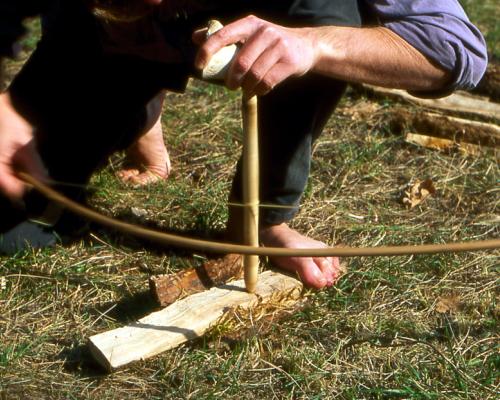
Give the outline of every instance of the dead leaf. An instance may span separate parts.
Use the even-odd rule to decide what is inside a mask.
[[[402,197],[402,203],[408,207],[408,208],[412,208],[420,204],[428,197],[435,194],[436,190],[431,179],[427,179],[423,181],[418,180],[411,186],[404,193]]]
[[[443,314],[448,313],[454,313],[460,310],[461,304],[461,300],[459,295],[455,294],[451,294],[449,295],[438,297],[435,309],[437,313]]]

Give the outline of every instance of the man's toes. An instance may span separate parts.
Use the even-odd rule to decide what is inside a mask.
[[[116,176],[121,180],[124,182],[128,182],[129,181],[134,177],[140,174],[140,171],[137,169],[123,169],[116,172]]]
[[[129,179],[129,183],[136,186],[143,186],[155,183],[160,181],[165,178],[162,177],[149,171],[145,171],[147,172],[140,173],[137,175],[133,176]]]
[[[328,279],[323,272],[318,266],[316,262],[311,258],[303,258],[297,271],[299,274],[302,281],[306,287],[317,289],[321,289],[328,285],[329,282]]]
[[[327,282],[325,286],[333,286],[338,279],[339,275],[338,258],[334,257],[314,257],[313,259],[314,263],[318,266]]]
[[[137,187],[143,186],[155,183],[165,179],[168,177],[168,170],[162,170],[156,169],[152,170],[148,169],[142,172],[138,169],[132,168],[134,169],[124,169],[117,172],[116,176],[124,183],[130,184]]]

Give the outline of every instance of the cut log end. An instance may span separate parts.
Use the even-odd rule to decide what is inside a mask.
[[[94,359],[104,370],[108,372],[112,372],[114,368],[113,367],[110,361],[107,356],[103,351],[104,350],[100,348],[98,343],[95,343],[93,337],[91,337],[88,341],[88,347],[91,354]]]

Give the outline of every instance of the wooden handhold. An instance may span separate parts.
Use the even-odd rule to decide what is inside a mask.
[[[206,66],[202,71],[202,78],[206,80],[224,80],[226,74],[230,64],[238,49],[236,45],[232,44],[224,47],[214,54]],[[207,39],[216,32],[223,28],[223,26],[218,20],[211,20],[208,25],[207,34]]]
[[[143,360],[173,348],[187,341],[201,336],[212,327],[227,313],[235,308],[246,309],[251,309],[267,304],[279,303],[300,298],[302,290],[301,282],[290,276],[272,271],[267,271],[261,274],[254,294],[246,292],[244,280],[240,280],[200,293],[195,294],[176,302],[168,307],[153,313],[127,326],[98,334],[89,338],[89,344],[90,352],[99,364],[109,371],[138,360]]]
[[[230,254],[220,258],[208,261],[198,268],[190,268],[174,274],[152,276],[149,280],[150,292],[160,306],[164,307],[173,303],[179,299],[208,289],[225,283],[232,279],[241,279],[243,270],[241,255]]]

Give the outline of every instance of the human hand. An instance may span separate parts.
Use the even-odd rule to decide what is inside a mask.
[[[37,178],[43,180],[47,180],[47,173],[35,146],[32,126],[20,115],[16,111],[12,106],[9,93],[0,94],[0,192],[14,201],[20,200],[25,190],[25,185],[16,175],[17,170],[25,171]]]
[[[231,89],[242,87],[248,96],[266,94],[277,85],[289,77],[305,75],[314,65],[316,57],[313,35],[310,28],[287,28],[265,21],[254,16],[248,16],[226,26],[212,35],[205,41],[206,36],[204,31],[196,31],[192,40],[201,45],[194,65],[201,70],[207,65],[212,56],[225,46],[237,43],[241,43],[241,48],[231,63],[225,79],[226,86]]]

